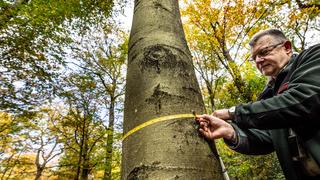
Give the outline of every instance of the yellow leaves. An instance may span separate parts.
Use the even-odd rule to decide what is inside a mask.
[[[230,0],[216,1],[200,0],[195,2],[184,0],[185,4],[183,6],[182,12],[187,40],[198,64],[201,64],[201,68],[207,71],[218,72],[221,74],[226,72],[230,75],[227,75],[228,82],[221,86],[221,92],[217,92],[215,99],[223,98],[232,99],[228,104],[221,102],[220,105],[232,105],[232,103],[237,103],[242,100],[235,96],[236,92],[245,92],[245,83],[242,77],[243,75],[239,69],[239,64],[244,61],[244,55],[248,55],[248,49],[245,45],[253,34],[251,31],[256,32],[266,27],[257,23],[260,17],[264,16],[266,7],[262,6],[256,7],[263,0],[259,1],[247,0],[249,1],[239,0]],[[244,95],[244,98],[251,97],[250,95]]]
[[[12,118],[10,114],[4,112],[0,112],[0,136],[6,135],[10,129],[10,125],[12,122]]]
[[[298,20],[302,21],[300,20],[305,20],[309,18],[313,18],[320,13],[320,9],[314,6],[312,7],[300,9],[298,9],[292,10],[289,14],[290,23],[291,22],[293,22]]]
[[[12,158],[10,162],[6,165],[12,168],[10,171],[11,171],[10,175],[9,177],[9,173],[5,174],[5,178],[3,179],[34,179],[34,173],[36,172],[36,168],[34,164],[35,156],[35,154],[33,153],[27,153],[25,154],[17,155]]]
[[[184,20],[186,19],[185,23],[185,27],[191,29],[191,31],[195,31],[195,29],[199,29],[199,31],[205,33],[212,41],[216,45],[220,45],[226,41],[230,40],[233,41],[237,40],[238,35],[242,32],[242,29],[253,24],[256,18],[262,16],[265,12],[264,8],[261,7],[257,8],[256,6],[260,2],[252,1],[242,1],[244,0],[236,1],[216,1],[200,0],[195,2],[185,1],[184,7],[181,11]],[[194,35],[198,32],[194,32],[193,35]],[[247,29],[248,31],[251,29]]]
[[[288,28],[293,29],[301,29],[306,28],[311,21],[317,19],[315,18],[319,18],[320,11],[319,6],[317,6],[315,2],[311,1],[306,1],[300,2],[303,4],[298,4],[293,2],[287,1],[286,0],[287,6],[278,6],[278,13],[282,15],[283,15],[284,18],[280,20],[284,22],[282,23],[288,22],[285,24]],[[284,29],[286,28],[285,26]]]
[[[0,113],[0,124],[3,123],[7,122],[11,122],[12,121],[11,116],[9,113],[1,112]]]
[[[7,135],[12,131],[12,118],[10,114],[4,112],[0,112],[0,153],[1,155],[1,151],[8,152],[12,151],[12,148],[10,142],[12,140],[10,136]]]

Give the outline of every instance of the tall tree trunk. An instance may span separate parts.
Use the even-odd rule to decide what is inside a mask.
[[[113,145],[114,139],[114,117],[115,100],[114,95],[112,95],[109,109],[109,118],[108,133],[106,149],[106,156],[105,160],[106,160],[105,164],[104,179],[105,180],[111,180],[112,162]]]
[[[89,124],[91,121],[91,117],[89,118],[85,114],[84,118],[85,118],[84,124],[83,135],[83,143],[82,158],[82,162],[81,169],[82,167],[81,174],[81,180],[87,180],[89,176],[90,171],[89,162],[90,160],[88,144],[89,139],[88,134],[89,128]],[[89,120],[90,118],[90,122]]]
[[[89,176],[90,170],[89,161],[90,161],[88,153],[87,144],[86,142],[85,147],[86,145],[85,150],[85,151],[83,155],[82,169],[81,174],[81,180],[87,180]]]
[[[193,109],[199,114],[204,113],[204,105],[193,67],[191,55],[186,42],[180,18],[178,0],[135,0],[135,5],[133,21],[130,38],[125,106],[124,121],[124,131],[125,133],[142,123],[151,119],[168,115],[190,113]],[[192,118],[185,118],[166,121],[148,126],[132,134],[123,141],[122,170],[122,179],[222,179],[222,174],[214,144],[209,145],[197,132],[196,125]]]
[[[82,168],[81,165],[82,167],[83,162],[82,157],[83,153],[84,141],[84,126],[82,123],[81,128],[81,135],[79,147],[78,160],[76,175],[75,174],[74,180],[79,180]]]
[[[81,172],[81,180],[88,180],[90,171],[89,163],[89,159],[87,154],[84,158],[82,171]]]
[[[74,180],[79,180],[81,170],[82,158],[82,148],[80,148],[79,156],[78,157],[78,161],[76,174],[74,178]]]

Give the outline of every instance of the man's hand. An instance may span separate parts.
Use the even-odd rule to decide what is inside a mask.
[[[221,119],[226,120],[231,120],[234,118],[230,116],[228,109],[221,109],[219,110],[215,110],[212,114],[212,116],[214,116]]]
[[[233,141],[236,135],[235,136],[235,131],[233,127],[230,124],[223,120],[219,118],[212,116],[204,114],[205,115],[201,115],[197,116],[196,120],[200,125],[199,131],[206,139],[211,140],[217,139],[220,138],[225,138],[225,139]]]

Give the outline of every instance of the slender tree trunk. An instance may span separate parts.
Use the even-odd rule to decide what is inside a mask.
[[[84,153],[86,154],[83,154],[82,168],[81,175],[81,180],[87,180],[89,176],[90,171],[89,160],[90,162],[89,155],[87,153],[87,148],[85,148],[85,152]],[[87,146],[87,144],[84,145]]]
[[[206,86],[209,96],[209,99],[211,107],[211,109],[212,113],[215,109],[215,100],[214,102],[215,93],[212,87],[212,83],[209,81],[210,80],[204,79]]]
[[[82,125],[81,129],[82,129],[80,142],[79,147],[79,152],[78,161],[76,175],[74,178],[74,180],[79,180],[79,179],[81,172],[82,167],[81,167],[83,162],[82,157],[83,152],[84,138],[84,125]]]
[[[90,170],[89,164],[89,160],[88,155],[84,155],[86,156],[82,158],[84,159],[83,161],[83,165],[82,165],[83,167],[81,173],[81,180],[87,180],[89,176]]]
[[[89,164],[90,158],[88,151],[89,151],[88,144],[89,136],[88,138],[89,124],[89,120],[88,116],[85,116],[86,120],[84,122],[84,127],[83,132],[84,130],[83,137],[83,143],[82,158],[82,162],[81,169],[82,167],[81,174],[81,180],[87,180],[89,176],[90,170]]]
[[[104,175],[104,180],[111,180],[112,162],[113,145],[114,139],[114,117],[115,119],[114,114],[115,103],[114,94],[111,98],[111,100],[109,110],[109,117],[108,134],[106,148],[105,168]]]
[[[37,168],[37,170],[35,180],[39,180],[41,177],[43,170],[42,168]]]
[[[39,180],[42,174],[43,170],[43,168],[41,166],[40,162],[40,158],[41,150],[39,150],[43,148],[42,144],[41,147],[38,149],[35,162],[37,171],[36,170],[36,175],[35,180]]]
[[[81,170],[82,156],[81,157],[82,152],[80,148],[80,150],[78,160],[77,168],[76,175],[74,179],[75,180],[79,180]]]
[[[204,105],[193,67],[192,58],[187,45],[180,18],[178,0],[135,0],[135,5],[132,30],[130,37],[125,106],[124,121],[124,133],[145,122],[151,119],[169,115],[190,113],[193,109],[199,114],[204,113]],[[223,179],[220,164],[215,149],[214,144],[209,145],[203,138],[199,136],[196,125],[193,118],[181,118],[162,122],[148,126],[132,134],[123,141],[122,170],[122,179]]]

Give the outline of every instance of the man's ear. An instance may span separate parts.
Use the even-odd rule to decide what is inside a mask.
[[[290,41],[286,41],[283,46],[285,47],[285,50],[288,55],[290,55],[292,52],[292,45]]]
[[[284,46],[286,50],[291,52],[292,50],[292,45],[290,41],[286,41],[284,44]]]

